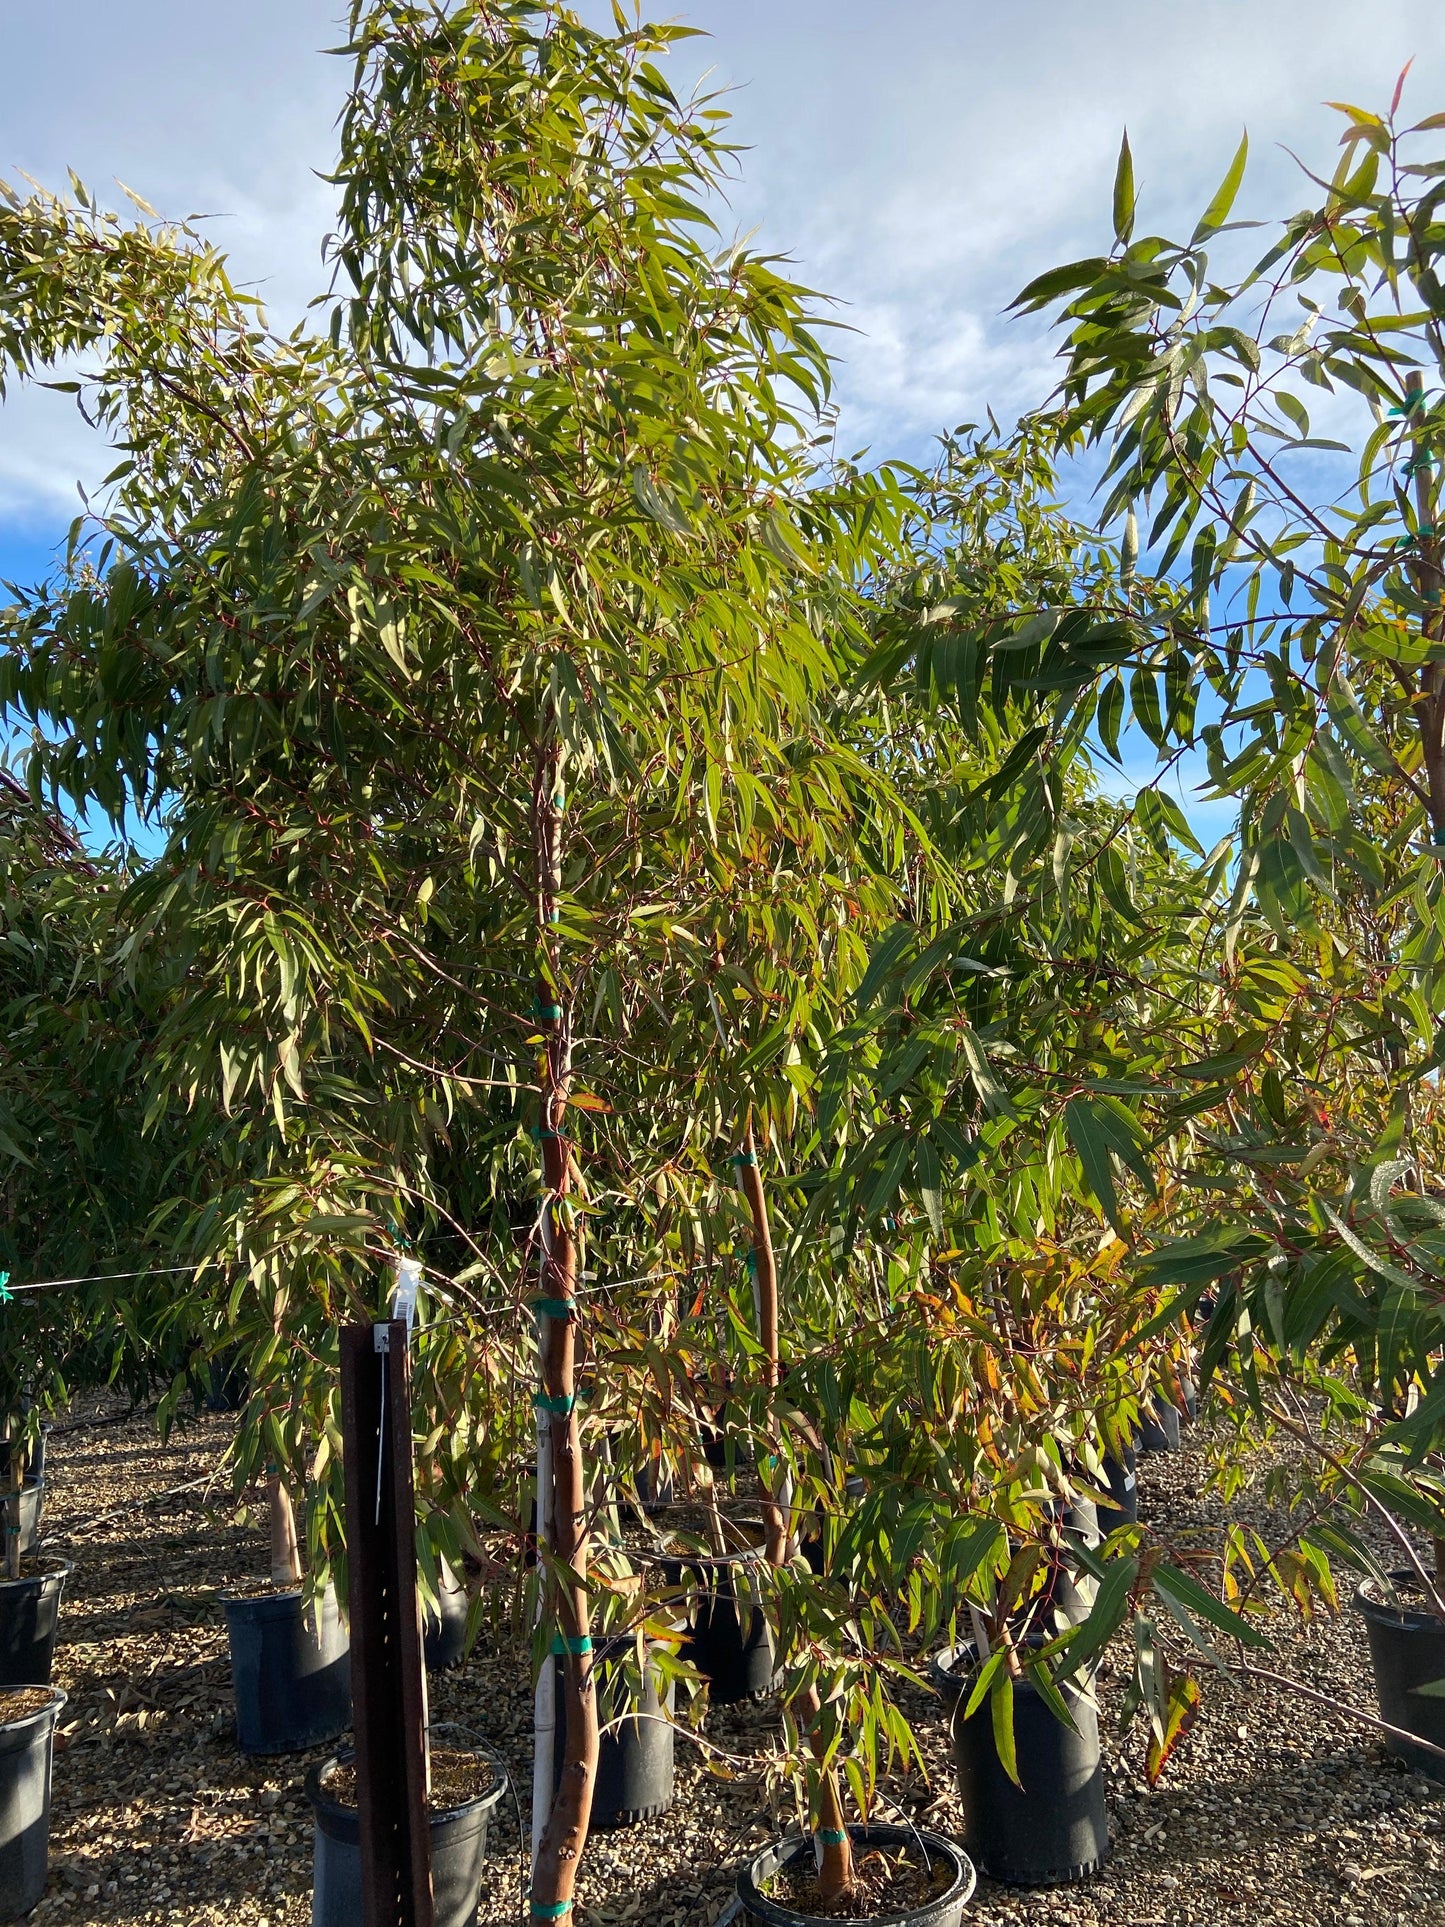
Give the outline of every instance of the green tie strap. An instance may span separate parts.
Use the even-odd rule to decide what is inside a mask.
[[[816,1837],[823,1846],[840,1846],[846,1843],[848,1837],[845,1830],[828,1828],[817,1830]]]
[[[570,1319],[576,1316],[579,1302],[574,1298],[563,1298],[540,1296],[528,1300],[529,1306],[539,1314],[558,1319]]]
[[[550,1649],[555,1656],[582,1656],[592,1653],[592,1641],[589,1635],[570,1635],[558,1634],[553,1637]]]
[[[534,1409],[546,1412],[554,1416],[565,1418],[571,1415],[576,1401],[576,1394],[560,1395],[552,1395],[543,1393],[534,1395],[533,1402]]]
[[[533,1900],[529,1903],[532,1916],[537,1919],[548,1920],[556,1920],[564,1917],[572,1908],[573,1901],[569,1899],[564,1901],[553,1903]]]

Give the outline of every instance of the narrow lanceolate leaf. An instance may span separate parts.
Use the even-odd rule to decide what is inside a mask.
[[[996,1679],[991,1696],[990,1705],[993,1736],[999,1761],[1011,1781],[1017,1786],[1021,1786],[1018,1769],[1014,1713],[1014,1686],[1012,1678],[1006,1669],[1001,1669]]]
[[[1267,1638],[1241,1616],[1222,1603],[1189,1573],[1168,1563],[1160,1563],[1151,1570],[1150,1577],[1154,1587],[1171,1601],[1177,1602],[1221,1631],[1249,1646],[1262,1646],[1268,1644]]]
[[[1136,205],[1136,195],[1132,155],[1126,130],[1122,138],[1116,169],[1113,192],[1113,223],[1116,240],[1122,245],[1127,246],[1132,236]]]
[[[1069,1099],[1064,1108],[1065,1125],[1079,1161],[1086,1184],[1103,1209],[1110,1222],[1123,1237],[1126,1233],[1121,1216],[1111,1157],[1111,1144],[1100,1128],[1096,1114],[1086,1098]]]
[[[1224,178],[1197,225],[1192,238],[1196,244],[1224,225],[1228,219],[1242,182],[1247,162],[1249,142],[1247,131],[1243,136]]]
[[[1373,1249],[1348,1225],[1328,1203],[1321,1202],[1321,1209],[1342,1240],[1369,1269],[1382,1278],[1412,1292],[1419,1292],[1419,1282]]]
[[[928,1138],[919,1138],[914,1145],[914,1165],[920,1193],[934,1237],[941,1240],[944,1235],[944,1224],[940,1167],[937,1150]]]
[[[1157,1785],[1170,1759],[1191,1728],[1198,1712],[1202,1695],[1198,1680],[1187,1674],[1174,1678],[1170,1687],[1162,1737],[1158,1732],[1152,1732],[1146,1758],[1146,1775],[1151,1786]]]
[[[1093,1605],[1088,1615],[1071,1638],[1057,1677],[1065,1677],[1078,1673],[1093,1661],[1123,1623],[1128,1611],[1130,1594],[1139,1572],[1139,1559],[1131,1554],[1109,1561]]]

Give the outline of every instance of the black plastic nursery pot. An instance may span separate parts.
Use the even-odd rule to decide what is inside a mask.
[[[819,1916],[803,1913],[771,1897],[766,1890],[778,1874],[812,1859],[814,1851],[811,1836],[791,1836],[769,1847],[755,1857],[739,1875],[735,1887],[744,1920],[759,1927],[811,1927],[812,1922],[827,1922],[829,1927],[959,1927],[976,1884],[976,1872],[968,1856],[953,1842],[928,1831],[883,1825],[849,1827],[855,1858],[875,1846],[891,1852],[905,1846],[921,1847],[937,1871],[937,1891],[929,1901],[908,1911],[862,1917]]]
[[[1161,1396],[1141,1406],[1138,1450],[1142,1453],[1178,1452],[1181,1448],[1181,1414],[1175,1406]]]
[[[204,1410],[214,1413],[228,1413],[239,1411],[248,1396],[249,1380],[247,1371],[236,1359],[212,1359],[205,1369],[203,1402]]]
[[[1393,1572],[1390,1579],[1400,1597],[1394,1604],[1383,1597],[1375,1581],[1366,1581],[1356,1592],[1353,1603],[1366,1622],[1381,1719],[1437,1746],[1445,1747],[1445,1699],[1420,1692],[1422,1687],[1445,1679],[1445,1621],[1429,1608],[1414,1573]],[[1389,1752],[1419,1771],[1445,1780],[1445,1759],[1390,1735],[1386,1741]]]
[[[942,1651],[931,1663],[931,1680],[949,1705],[955,1767],[964,1818],[963,1845],[980,1869],[992,1878],[1019,1886],[1050,1886],[1075,1881],[1095,1871],[1108,1856],[1110,1841],[1096,1707],[1089,1691],[1074,1681],[1059,1685],[1077,1730],[1072,1732],[1055,1715],[1025,1677],[1015,1683],[1013,1699],[1016,1762],[1021,1785],[1015,1785],[999,1760],[987,1696],[969,1719],[963,1715],[977,1668],[976,1648],[966,1645]]]
[[[28,1685],[49,1686],[63,1585],[74,1566],[57,1558],[46,1562],[47,1569],[12,1580],[0,1579],[0,1689]]]
[[[1073,1548],[1080,1545],[1092,1548],[1100,1543],[1101,1535],[1098,1509],[1092,1501],[1079,1497],[1060,1510],[1060,1546],[1045,1587],[1049,1606],[1069,1623],[1080,1623],[1087,1615],[1093,1602],[1095,1586],[1074,1555]]]
[[[601,1735],[590,1825],[599,1830],[622,1828],[661,1815],[672,1806],[674,1795],[674,1731],[669,1719],[675,1703],[675,1684],[669,1680],[664,1693],[659,1693],[656,1671],[649,1662],[635,1707],[630,1705],[623,1685],[620,1662],[636,1644],[631,1636],[598,1642],[594,1650],[594,1670],[597,1685],[599,1724],[606,1729]],[[554,1662],[557,1674],[554,1790],[560,1783],[567,1728],[562,1661]]]
[[[635,1483],[638,1500],[645,1514],[650,1515],[663,1511],[675,1502],[676,1492],[674,1475],[671,1467],[660,1461],[648,1460],[637,1473]]]
[[[1096,1513],[1099,1530],[1105,1536],[1123,1525],[1137,1523],[1139,1516],[1139,1501],[1137,1477],[1137,1455],[1133,1447],[1126,1447],[1122,1459],[1107,1454],[1102,1464],[1112,1504],[1097,1506]]]
[[[43,1705],[7,1717],[4,1694],[0,1694],[0,1921],[15,1921],[32,1911],[42,1896],[47,1877],[53,1735],[56,1721],[67,1696],[56,1688],[16,1689],[21,1693],[46,1695]]]
[[[762,1562],[761,1527],[757,1528],[758,1542],[721,1555],[687,1551],[665,1556],[661,1562],[665,1586],[685,1592],[686,1627],[679,1653],[708,1682],[711,1702],[720,1705],[764,1697],[770,1691],[774,1670],[774,1653],[770,1628],[757,1597],[754,1576]]]
[[[432,1810],[428,1823],[434,1903],[434,1927],[476,1927],[491,1819],[509,1786],[504,1765],[487,1748],[471,1747],[466,1750],[480,1753],[492,1768],[493,1782],[484,1794],[455,1807]],[[314,1811],[315,1827],[312,1927],[361,1927],[362,1909],[359,1815],[356,1807],[328,1794],[324,1783],[331,1770],[352,1756],[341,1753],[314,1766],[306,1776],[305,1791]]]
[[[27,1475],[23,1480],[19,1496],[19,1531],[20,1553],[23,1557],[32,1552],[38,1540],[40,1519],[43,1506],[44,1484],[43,1478],[37,1475]],[[11,1502],[11,1494],[0,1495],[0,1523],[8,1527],[8,1508]]]
[[[422,1615],[424,1661],[428,1671],[448,1670],[461,1662],[466,1654],[466,1636],[470,1599],[466,1583],[443,1564],[439,1572],[438,1603],[436,1608],[426,1607]]]
[[[822,1512],[815,1509],[799,1539],[799,1549],[806,1563],[815,1574],[822,1574],[826,1566],[825,1541],[825,1522]],[[862,1475],[852,1474],[845,1477],[839,1510],[844,1513],[851,1512],[866,1495],[866,1483]]]
[[[226,1615],[235,1697],[238,1742],[245,1753],[269,1755],[299,1751],[338,1738],[352,1722],[349,1638],[341,1623],[335,1593],[329,1588],[320,1601],[320,1624],[318,1630],[316,1601],[305,1602],[300,1587],[283,1591],[221,1596]]]

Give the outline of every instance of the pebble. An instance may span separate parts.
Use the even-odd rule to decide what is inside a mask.
[[[150,1421],[52,1438],[46,1525],[59,1545],[66,1522],[122,1508],[122,1520],[80,1533],[62,1621],[56,1680],[71,1694],[55,1765],[51,1873],[42,1919],[73,1927],[310,1927],[311,1827],[301,1785],[312,1758],[248,1761],[234,1747],[224,1629],[212,1595],[222,1582],[266,1569],[260,1522],[237,1514],[225,1494],[189,1494],[147,1510],[145,1497],[200,1476],[221,1458],[232,1421],[207,1415],[158,1444]],[[1371,1733],[1273,1686],[1245,1693],[1206,1675],[1204,1711],[1157,1791],[1146,1786],[1140,1726],[1120,1745],[1113,1733],[1124,1668],[1115,1665],[1101,1683],[1116,1851],[1103,1875],[1072,1889],[1030,1893],[983,1881],[967,1918],[976,1927],[1233,1927],[1269,1919],[1300,1927],[1406,1927],[1445,1917],[1445,1872],[1440,1867],[1445,1787],[1385,1760]],[[669,1815],[626,1833],[594,1836],[582,1871],[576,1927],[707,1927],[725,1907],[739,1861],[762,1846],[785,1809],[759,1780],[778,1730],[772,1706],[713,1710],[707,1737],[754,1763],[729,1782],[714,1778],[679,1732],[677,1804]],[[486,1738],[507,1761],[528,1826],[531,1699],[522,1656],[494,1645],[432,1683],[433,1716]],[[1345,1705],[1375,1705],[1364,1632],[1349,1608],[1307,1626],[1274,1614],[1278,1665]],[[1226,1515],[1204,1484],[1207,1462],[1196,1430],[1186,1453],[1142,1461],[1143,1512],[1159,1529],[1201,1544]],[[946,1731],[926,1695],[907,1696],[929,1776],[883,1789],[914,1821],[953,1835],[962,1829]],[[514,1927],[521,1888],[515,1819],[508,1803],[479,1916],[483,1927]],[[1281,1523],[1262,1501],[1262,1475],[1233,1500],[1227,1516],[1267,1535]]]

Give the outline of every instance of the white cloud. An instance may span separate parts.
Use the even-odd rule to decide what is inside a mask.
[[[692,0],[662,0],[658,14],[683,13],[713,36],[684,44],[671,63],[679,87],[714,63],[716,81],[733,85],[739,137],[750,145],[727,220],[761,228],[757,245],[794,256],[800,277],[840,298],[838,317],[859,332],[839,337],[842,445],[919,456],[935,432],[993,407],[1004,416],[1040,398],[1052,383],[1051,349],[1039,326],[1006,320],[1000,311],[1025,280],[1048,265],[1106,244],[1112,170],[1122,124],[1129,123],[1148,226],[1189,227],[1249,122],[1257,156],[1243,200],[1274,216],[1305,200],[1280,140],[1322,160],[1339,125],[1318,103],[1333,94],[1382,105],[1405,58],[1419,56],[1409,95],[1422,112],[1445,105],[1445,49],[1436,0],[1314,0],[1115,0],[1107,9],[1054,0]],[[243,281],[260,285],[277,319],[289,325],[322,281],[318,246],[330,223],[333,191],[316,178],[329,164],[349,66],[318,51],[341,40],[344,0],[250,0],[239,9],[193,0],[66,0],[65,6],[9,8],[0,92],[0,175],[22,168],[57,186],[70,164],[100,192],[118,175],[169,214],[210,213]],[[77,473],[93,481],[104,463],[54,396],[7,406],[0,418],[0,527],[68,518]],[[605,23],[610,0],[585,0],[584,12]]]

